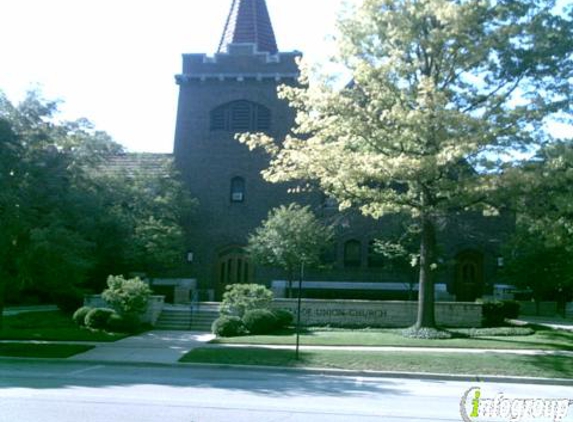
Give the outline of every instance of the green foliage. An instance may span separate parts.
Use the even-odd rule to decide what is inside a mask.
[[[122,276],[109,276],[107,280],[108,288],[102,292],[102,298],[120,314],[124,316],[127,315],[137,315],[145,311],[147,308],[149,298],[152,292],[147,283],[144,282],[138,278],[126,279]]]
[[[321,223],[314,215],[308,206],[303,207],[293,203],[287,207],[281,206],[270,211],[267,218],[262,224],[249,238],[249,242],[246,250],[252,260],[263,265],[279,267],[285,269],[292,278],[292,272],[303,263],[308,267],[319,263],[321,254],[332,238],[333,234],[332,228]]]
[[[274,331],[278,328],[278,320],[274,313],[267,309],[255,309],[246,311],[242,319],[249,333],[253,335],[259,335],[268,334]]]
[[[292,323],[294,318],[292,313],[290,311],[283,309],[273,309],[272,312],[277,320],[277,328],[280,329],[289,327]]]
[[[139,318],[135,315],[120,315],[115,313],[110,316],[108,321],[106,329],[110,332],[115,333],[136,333],[140,328],[141,324]]]
[[[356,207],[365,215],[378,218],[392,213],[412,217],[420,227],[420,282],[426,286],[417,327],[434,326],[432,283],[436,254],[435,228],[437,223],[452,213],[475,209],[491,215],[499,212],[500,204],[494,201],[504,167],[502,156],[515,156],[515,151],[530,151],[552,139],[544,123],[558,114],[563,121],[571,123],[570,76],[573,71],[573,25],[570,13],[556,13],[554,1],[521,0],[516,2],[471,0],[461,2],[449,0],[365,0],[341,20],[338,61],[351,73],[351,83],[339,89],[329,77],[313,74],[305,66],[299,85],[282,86],[280,93],[297,111],[296,128],[284,139],[273,139],[264,134],[243,134],[239,140],[252,148],[263,148],[271,157],[271,166],[262,173],[267,180],[276,183],[300,181],[318,186],[323,192],[337,200],[341,209]]]
[[[94,308],[88,306],[84,306],[79,308],[74,312],[74,313],[72,317],[73,321],[79,326],[85,326],[85,322],[87,314]]]
[[[226,286],[226,290],[224,294],[220,309],[221,314],[235,316],[242,318],[247,311],[257,309],[269,309],[273,298],[272,291],[262,285],[254,284],[235,284]]]
[[[566,301],[573,299],[573,262],[570,257],[573,250],[573,157],[573,140],[563,140],[549,144],[541,149],[531,161],[521,166],[516,166],[506,171],[504,180],[505,196],[517,213],[517,227],[511,242],[504,248],[504,274],[509,284],[531,289],[536,300]]]
[[[104,308],[94,308],[87,313],[85,317],[85,326],[91,329],[98,329],[103,330],[107,328],[111,316],[116,312],[112,309]]]
[[[493,302],[485,302],[482,309],[483,327],[497,327],[505,325],[505,319],[513,319],[518,317],[519,315],[520,304],[515,301],[497,301]]]
[[[230,316],[222,315],[212,323],[212,332],[216,335],[220,337],[232,337],[241,335],[246,334],[246,330],[245,326],[243,322],[240,317],[234,316]]]
[[[64,293],[87,287],[99,292],[107,275],[138,271],[157,272],[177,269],[183,262],[183,223],[193,205],[174,170],[170,159],[154,160],[153,172],[142,169],[129,172],[121,170],[122,148],[85,119],[65,122],[58,118],[58,102],[44,100],[38,92],[31,92],[19,105],[13,105],[0,92],[0,311],[5,289],[13,297],[20,297],[19,292],[31,290],[60,302],[61,307],[71,312],[78,307],[77,297],[64,298]]]

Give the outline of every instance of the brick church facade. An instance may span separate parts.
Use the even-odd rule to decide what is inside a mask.
[[[249,234],[257,227],[273,207],[294,202],[310,205],[318,216],[337,222],[335,246],[325,257],[326,268],[309,273],[307,279],[332,283],[316,283],[317,288],[304,291],[307,297],[371,298],[402,299],[413,282],[412,271],[390,265],[372,249],[374,239],[399,232],[402,226],[397,218],[386,218],[376,221],[352,213],[341,215],[319,192],[308,194],[289,194],[287,186],[266,183],[259,174],[268,164],[268,158],[260,151],[251,152],[234,138],[237,132],[263,131],[280,140],[288,133],[294,122],[294,113],[285,102],[277,98],[277,87],[282,84],[296,84],[299,71],[296,62],[301,52],[279,52],[265,0],[233,0],[217,52],[211,56],[204,54],[184,54],[182,73],[175,77],[180,90],[174,147],[174,160],[193,197],[198,198],[199,206],[189,226],[189,276],[197,279],[199,289],[205,293],[204,298],[219,298],[226,285],[234,283],[258,282],[270,285],[271,280],[285,279],[280,270],[254,267],[243,252]],[[448,294],[460,300],[473,300],[485,293],[491,293],[492,285],[498,281],[499,247],[511,229],[510,219],[465,214],[451,217],[441,228],[440,238],[447,241],[439,246],[445,264],[436,281],[446,286]],[[371,289],[373,283],[385,283],[393,288]],[[347,287],[338,291],[335,282]]]

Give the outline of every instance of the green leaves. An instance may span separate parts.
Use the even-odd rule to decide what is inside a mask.
[[[321,223],[314,215],[308,206],[302,207],[297,204],[291,204],[287,207],[283,206],[271,210],[267,218],[262,224],[249,238],[249,242],[246,250],[252,260],[263,265],[280,267],[288,271],[289,275],[303,263],[308,266],[319,264],[321,253],[329,243],[333,235],[332,228]]]

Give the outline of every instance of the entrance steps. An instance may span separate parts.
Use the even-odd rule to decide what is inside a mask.
[[[213,302],[199,302],[187,306],[183,305],[165,306],[154,328],[165,330],[179,330],[202,331],[211,331],[211,326],[214,321],[219,315],[219,303]]]

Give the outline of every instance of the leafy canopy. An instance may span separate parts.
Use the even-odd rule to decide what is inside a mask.
[[[323,224],[317,219],[308,206],[303,207],[294,203],[287,206],[281,206],[270,211],[268,217],[254,233],[250,235],[246,251],[254,261],[264,265],[279,267],[291,272],[303,263],[308,266],[319,264],[321,253],[331,240],[333,233],[332,228]]]

